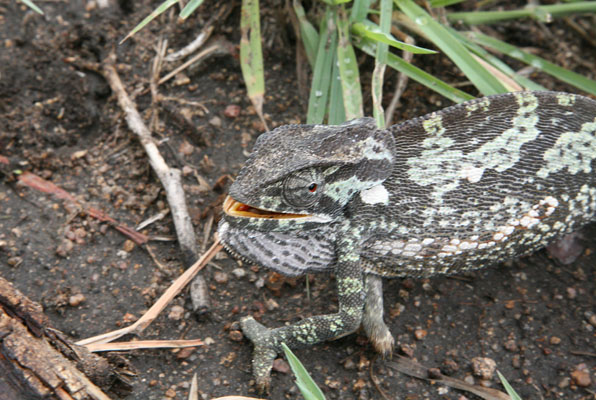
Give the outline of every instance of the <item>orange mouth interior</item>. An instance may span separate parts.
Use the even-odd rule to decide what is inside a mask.
[[[235,217],[263,218],[268,219],[291,219],[308,217],[310,215],[304,214],[280,213],[268,210],[259,209],[242,203],[235,200],[229,196],[227,196],[223,204],[223,211],[228,215]]]

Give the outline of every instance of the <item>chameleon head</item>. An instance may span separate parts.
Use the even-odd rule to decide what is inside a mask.
[[[388,131],[377,130],[373,119],[368,118],[354,120],[338,126],[310,125],[290,125],[280,127],[259,137],[252,153],[233,184],[223,206],[224,214],[218,228],[219,236],[226,248],[237,256],[287,275],[299,275],[307,272],[328,271],[335,265],[335,232],[332,228],[333,223],[344,219],[344,208],[351,198],[359,192],[383,182],[391,173],[393,163],[394,139]]]
[[[314,228],[341,219],[344,207],[355,194],[381,183],[390,175],[393,163],[394,138],[388,131],[378,130],[372,118],[360,118],[337,126],[317,125],[287,125],[261,135],[257,140],[253,152],[230,189],[230,194],[224,202],[224,219],[233,226],[260,231],[283,231]]]

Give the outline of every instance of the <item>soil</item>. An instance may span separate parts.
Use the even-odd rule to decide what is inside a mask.
[[[0,274],[28,296],[42,304],[54,327],[78,340],[128,325],[142,314],[184,269],[176,240],[152,240],[149,245],[160,265],[147,252],[117,231],[55,198],[15,183],[12,170],[30,171],[52,182],[85,203],[100,209],[130,228],[168,208],[164,192],[150,168],[143,149],[129,129],[105,79],[83,63],[100,62],[113,50],[117,53],[118,72],[154,134],[169,165],[183,170],[188,206],[202,246],[210,245],[214,228],[203,234],[211,218],[217,219],[222,198],[232,177],[237,173],[263,127],[247,97],[235,48],[228,54],[217,54],[158,88],[165,100],[153,105],[148,81],[158,39],[168,39],[170,49],[179,49],[195,37],[221,3],[209,0],[183,24],[170,11],[123,44],[117,43],[160,2],[111,1],[104,10],[93,1],[38,1],[46,16],[39,16],[14,0],[0,0],[0,162],[5,156],[0,183]],[[485,380],[473,375],[472,359],[490,357],[524,399],[594,399],[596,387],[595,293],[596,225],[583,231],[584,252],[572,265],[561,265],[542,251],[513,263],[453,277],[390,280],[385,283],[386,320],[397,341],[397,351],[453,377],[501,389],[497,376]],[[192,375],[197,374],[201,398],[255,394],[250,368],[252,345],[238,332],[238,318],[253,313],[271,327],[337,308],[333,276],[317,275],[299,279],[287,280],[256,266],[244,265],[221,252],[203,272],[208,286],[210,313],[196,317],[184,291],[144,333],[143,339],[203,339],[206,345],[189,350],[140,350],[123,353],[135,375],[129,399],[187,398]],[[330,399],[382,399],[381,389],[390,399],[475,399],[474,395],[400,374],[375,354],[362,332],[295,352]],[[307,95],[298,83],[294,33],[283,7],[272,1],[261,4],[266,70],[265,118],[271,127],[304,121]],[[548,25],[527,20],[482,29],[595,80],[596,47],[572,29],[569,21],[557,20]],[[395,120],[404,120],[451,104],[415,82],[409,82]],[[451,83],[464,80],[455,68],[442,56],[416,56],[415,64]],[[279,361],[272,380],[271,399],[301,398],[284,361]],[[215,24],[214,38],[239,44],[239,2],[235,2],[231,13]],[[171,239],[176,235],[169,215],[141,230],[154,238]],[[532,76],[549,89],[578,91],[530,70]],[[594,18],[586,15],[572,20],[594,33]],[[396,73],[387,73],[387,102],[396,82]],[[364,72],[371,62],[359,55]],[[362,82],[371,82],[367,72]],[[473,93],[471,85],[461,88]]]

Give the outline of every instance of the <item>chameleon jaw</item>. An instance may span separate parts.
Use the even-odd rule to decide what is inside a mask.
[[[223,206],[223,210],[225,214],[234,217],[269,219],[293,219],[311,217],[311,215],[307,214],[282,213],[269,210],[263,210],[237,201],[228,195],[224,201]]]

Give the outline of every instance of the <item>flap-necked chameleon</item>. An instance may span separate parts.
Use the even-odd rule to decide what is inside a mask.
[[[336,275],[339,307],[338,313],[310,317],[292,325],[269,330],[250,317],[242,320],[243,333],[254,343],[253,370],[260,390],[268,386],[272,362],[284,342],[291,348],[305,346],[341,336],[356,330],[362,324],[377,350],[390,353],[394,341],[382,319],[381,277],[426,276],[455,273],[506,261],[529,253],[594,219],[596,212],[596,101],[582,96],[555,92],[517,92],[476,99],[380,130],[370,118],[356,119],[338,126],[314,125],[286,125],[261,135],[224,201],[224,216],[217,230],[227,249],[245,259],[288,275],[329,271]]]

